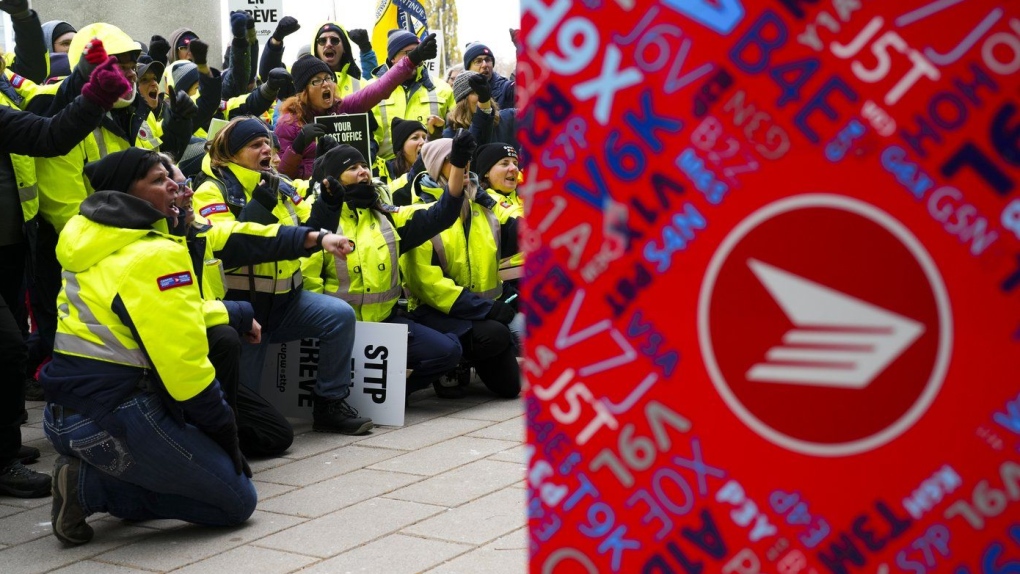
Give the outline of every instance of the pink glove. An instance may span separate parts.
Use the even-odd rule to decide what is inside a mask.
[[[118,60],[114,57],[110,56],[101,64],[92,71],[89,81],[83,86],[81,92],[84,98],[109,111],[119,98],[130,93],[132,86],[120,70],[118,66]]]
[[[93,38],[84,46],[83,55],[87,62],[93,66],[96,66],[105,62],[108,56],[101,40],[97,38]]]

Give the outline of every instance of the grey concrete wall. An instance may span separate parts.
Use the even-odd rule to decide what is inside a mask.
[[[220,0],[30,0],[31,7],[37,11],[41,22],[52,20],[63,20],[78,29],[95,22],[105,22],[117,26],[137,41],[147,44],[152,35],[158,34],[168,38],[173,31],[180,27],[189,27],[210,46],[209,64],[219,69],[225,47],[221,40],[221,18]]]

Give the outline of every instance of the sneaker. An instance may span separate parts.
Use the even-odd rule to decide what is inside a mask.
[[[89,542],[93,538],[94,532],[91,526],[86,523],[86,516],[79,499],[79,482],[81,463],[79,459],[60,455],[55,462],[52,493],[53,497],[51,516],[52,528],[55,535],[58,539],[67,544],[78,545]]]
[[[313,430],[319,432],[333,432],[350,435],[358,435],[366,433],[374,426],[372,420],[366,417],[360,417],[358,411],[347,403],[345,399],[324,399],[316,396],[313,409]]]
[[[38,381],[30,377],[26,377],[24,382],[25,390],[25,400],[30,401],[45,401],[44,391]]]
[[[17,458],[24,464],[29,464],[38,460],[41,455],[40,450],[34,447],[22,445],[17,454]]]
[[[36,498],[48,496],[51,488],[51,480],[49,475],[31,470],[24,466],[21,461],[17,459],[0,470],[0,493],[20,498]]]

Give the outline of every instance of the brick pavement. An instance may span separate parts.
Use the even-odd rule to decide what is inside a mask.
[[[440,400],[429,390],[413,395],[403,428],[381,427],[366,436],[352,437],[311,432],[309,423],[295,423],[296,441],[283,458],[250,461],[260,500],[254,516],[242,527],[227,529],[200,527],[172,520],[129,523],[103,514],[88,519],[97,532],[92,543],[67,549],[52,535],[49,520],[50,498],[28,500],[0,497],[0,572],[6,574],[48,572],[130,574],[160,572],[187,574],[280,574],[293,572],[332,573],[520,574],[527,571],[523,402],[494,399],[476,380],[463,400]],[[41,449],[44,455],[32,468],[49,473],[56,455],[42,433],[42,403],[29,402],[29,423],[22,427],[24,442]]]

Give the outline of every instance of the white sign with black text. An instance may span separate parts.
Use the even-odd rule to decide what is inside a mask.
[[[406,389],[407,325],[369,322],[357,322],[352,360],[352,386],[347,402],[378,425],[403,426]],[[270,345],[266,356],[259,393],[286,417],[311,420],[313,396],[319,362],[331,358],[319,356],[318,339],[305,339],[287,343]]]
[[[228,11],[232,12],[240,10],[246,12],[253,18],[257,37],[259,44],[264,47],[270,38],[283,14],[283,0],[228,0]],[[251,64],[257,66],[257,62]]]

